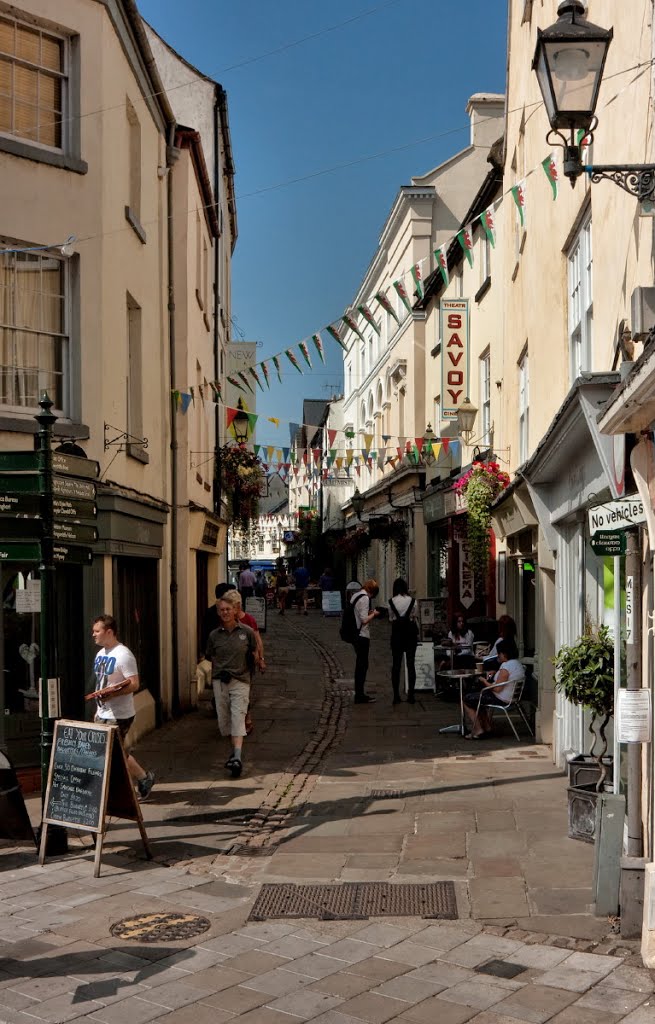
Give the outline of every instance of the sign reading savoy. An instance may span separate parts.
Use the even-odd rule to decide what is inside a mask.
[[[466,400],[469,386],[469,316],[468,299],[444,300],[440,304],[440,334],[442,347],[441,374],[442,419],[455,419],[460,405]]]
[[[627,498],[608,502],[604,504],[590,509],[588,513],[589,529],[592,536],[598,532],[610,530],[614,531],[628,528],[645,522],[646,518],[642,499],[635,495]]]

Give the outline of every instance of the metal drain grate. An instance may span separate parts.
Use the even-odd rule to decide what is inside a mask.
[[[478,973],[484,974],[506,979],[511,979],[526,971],[528,969],[523,965],[497,959],[493,959],[473,969]]]
[[[113,936],[147,943],[159,941],[168,941],[191,938],[208,930],[211,926],[210,921],[203,917],[191,914],[169,913],[150,913],[124,919],[112,925],[110,931]]]
[[[382,799],[403,798],[408,795],[405,791],[398,789],[372,789],[370,792],[370,797],[374,799]]]
[[[314,918],[324,920],[364,920],[370,917],[417,916],[430,919],[458,919],[454,882],[447,881],[422,884],[394,884],[381,882],[329,885],[263,884],[249,917],[250,921],[261,921],[273,918]]]

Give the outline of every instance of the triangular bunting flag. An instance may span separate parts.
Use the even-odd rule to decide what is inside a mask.
[[[279,418],[273,417],[268,417],[268,422],[270,422],[274,424],[276,428],[278,428],[280,423],[280,422]]]
[[[411,274],[415,288],[415,293],[420,301],[424,296],[424,290],[422,276],[421,265],[422,261],[413,265],[411,269]]]
[[[472,225],[470,222],[456,235],[465,256],[470,266],[472,267],[474,262],[473,255],[473,230]]]
[[[243,392],[246,390],[239,381],[237,381],[235,377],[227,376],[227,380],[231,385],[235,387],[239,390]]]
[[[359,329],[355,320],[351,315],[345,314],[342,318],[343,323],[352,331],[363,341],[365,341],[364,337]]]
[[[337,324],[330,324],[325,329],[330,335],[341,347],[343,349],[347,352],[347,348],[342,339],[340,334],[339,325]]]
[[[393,286],[409,313],[412,313],[412,305],[402,279],[399,279],[393,282]]]
[[[254,389],[248,380],[244,372],[240,371],[238,373],[239,377],[250,391],[254,394]]]
[[[356,307],[358,311],[374,330],[380,336],[380,329],[369,307],[365,304],[361,304]]]
[[[266,361],[262,361],[261,366],[264,377],[268,388],[270,389],[270,374],[268,366]]]
[[[252,375],[260,389],[260,390],[264,390],[259,376],[255,367],[249,368],[249,373]]]
[[[285,350],[286,356],[297,371],[302,375],[303,372],[301,367],[297,360],[296,356],[290,348]]]
[[[328,445],[331,449],[334,444],[335,438],[336,440],[337,430],[335,429],[328,429],[327,434],[328,432]]]
[[[272,357],[272,359],[277,375],[279,382],[282,383],[281,369],[280,366],[279,358],[277,355]]]
[[[496,241],[496,229],[494,213],[494,204],[484,211],[480,218],[482,226],[489,241],[490,244],[494,249]]]
[[[542,166],[551,187],[553,194],[553,200],[557,200],[559,187],[559,176],[555,152],[553,150],[542,162]]]
[[[369,452],[373,442],[374,436],[373,434],[366,434],[365,432],[364,437],[366,452]]]
[[[384,291],[378,291],[374,296],[376,300],[382,307],[396,322],[398,324],[400,323],[399,319],[389,299]]]
[[[449,283],[449,274],[447,258],[447,244],[444,244],[433,251],[437,267],[441,273],[444,284],[447,287]]]
[[[192,400],[192,397],[190,393],[181,392],[181,405],[182,413],[186,413]]]
[[[312,340],[315,346],[320,357],[322,363],[325,364],[325,357],[324,350],[321,338],[319,333],[312,334]]]
[[[310,356],[306,342],[301,341],[298,346],[308,366],[312,369],[312,364]]]
[[[526,208],[526,203],[527,199],[526,192],[526,179],[524,178],[511,188],[511,193],[515,203],[521,228],[525,226]]]

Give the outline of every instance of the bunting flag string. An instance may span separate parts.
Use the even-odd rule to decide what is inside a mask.
[[[497,236],[495,216],[497,208],[508,196],[512,197],[521,227],[525,227],[527,211],[527,179],[537,171],[544,174],[552,191],[554,201],[558,198],[560,175],[556,153],[552,152],[533,169],[501,195],[477,217],[457,231],[455,235],[433,251],[434,266],[440,273],[445,286],[449,285],[448,250],[456,239],[469,266],[473,266],[473,238],[475,226],[479,222],[491,246],[495,248]],[[371,303],[376,302],[398,326],[401,322],[401,317],[390,300],[387,288],[382,288],[352,309],[296,344],[307,366],[313,369],[308,343],[310,339],[324,365],[326,358],[320,332],[325,331],[344,351],[348,351],[343,327],[365,343],[363,328],[366,324],[380,336],[381,327],[371,308]],[[226,377],[227,382],[241,392],[255,394],[256,390],[250,379],[264,392],[259,372],[259,368],[266,384],[270,390],[270,362],[274,366],[279,383],[283,383],[281,360],[283,354],[301,375],[303,370],[291,346],[290,347],[247,368],[247,374],[241,371]],[[420,301],[426,297],[425,284],[430,271],[429,257],[425,256],[391,282],[391,287],[409,315],[413,310],[413,302],[405,281],[411,279],[413,295]],[[196,391],[203,406],[208,386],[215,401],[223,400],[220,382],[204,380],[203,384],[171,389],[174,406],[185,413],[191,404],[195,405]],[[585,144],[585,133],[581,130],[578,141],[581,146]]]

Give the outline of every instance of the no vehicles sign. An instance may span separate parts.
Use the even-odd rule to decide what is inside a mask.
[[[592,538],[598,533],[609,531],[618,531],[627,529],[645,522],[646,518],[643,502],[637,495],[629,498],[608,502],[590,509],[588,513],[589,529]]]

